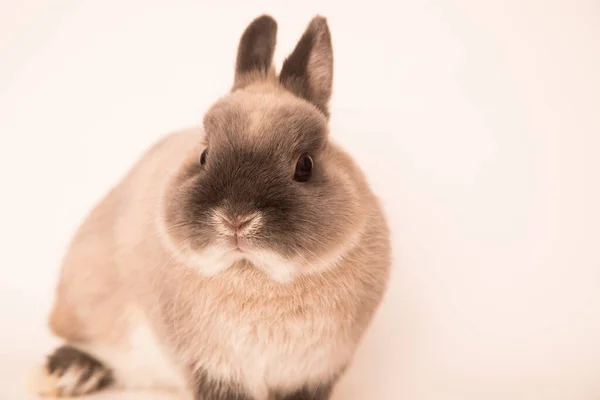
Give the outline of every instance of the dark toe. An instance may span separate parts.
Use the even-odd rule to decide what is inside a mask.
[[[64,345],[56,349],[48,358],[46,366],[49,374],[59,377],[63,376],[65,372],[72,368],[76,368],[80,375],[78,381],[77,386],[82,386],[90,380],[94,374],[100,373],[104,374],[92,388],[86,388],[89,390],[99,390],[111,384],[113,380],[111,371],[100,362],[90,355],[69,345]]]

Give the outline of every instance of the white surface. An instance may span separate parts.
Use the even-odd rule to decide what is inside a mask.
[[[249,20],[266,11],[279,20],[278,62],[289,52],[314,13],[327,15],[333,35],[336,65],[332,123],[334,136],[358,157],[385,203],[394,233],[395,273],[387,301],[336,398],[345,400],[396,399],[422,400],[553,399],[591,400],[600,398],[600,189],[600,4],[596,1],[519,1],[327,2],[317,1],[279,2],[181,1],[1,0],[0,7],[0,235],[2,246],[0,297],[0,399],[24,399],[23,373],[51,347],[45,321],[63,250],[80,219],[147,146],[163,133],[197,123],[208,105],[230,88],[237,40]],[[131,394],[104,398],[134,399]]]

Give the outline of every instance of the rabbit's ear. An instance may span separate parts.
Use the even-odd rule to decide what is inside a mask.
[[[274,74],[274,70],[272,66],[273,56],[276,42],[277,24],[273,18],[267,15],[263,15],[251,22],[242,35],[239,43],[236,64],[235,78],[234,83],[233,90],[241,88],[257,81],[263,80]]]
[[[310,23],[293,51],[283,64],[280,74],[280,83],[296,95],[310,102],[328,116],[328,104],[332,93],[333,73],[333,55],[330,32],[328,27],[326,18],[317,15]]]

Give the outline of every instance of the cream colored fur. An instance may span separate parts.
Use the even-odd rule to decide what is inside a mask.
[[[79,228],[65,256],[50,322],[52,331],[71,345],[94,356],[114,372],[117,383],[124,388],[166,388],[177,390],[192,388],[195,370],[206,371],[211,379],[237,383],[258,400],[266,400],[275,391],[292,392],[306,385],[314,387],[335,380],[346,368],[385,291],[390,265],[388,229],[378,202],[360,171],[348,155],[332,143],[328,143],[320,157],[322,169],[345,197],[349,214],[321,221],[338,243],[289,258],[267,249],[239,253],[213,243],[202,249],[194,248],[170,235],[165,212],[165,198],[171,198],[169,207],[178,206],[171,191],[179,176],[196,163],[205,144],[203,128],[194,128],[167,136],[154,145],[94,209]],[[302,122],[309,116],[326,127],[325,117],[313,107],[276,85],[270,73],[262,83],[251,84],[222,102],[222,107],[234,106],[252,116],[247,140],[256,140],[276,122],[282,120],[278,112]],[[220,116],[218,108],[214,118],[208,121],[216,127],[239,122]],[[258,213],[242,234],[250,234],[265,222]],[[309,65],[315,68],[328,59],[321,57]],[[324,32],[324,21],[310,24]],[[218,208],[212,212],[216,220],[223,220]],[[225,234],[228,227],[217,225],[216,231]],[[272,110],[263,114],[251,113],[256,109]],[[328,95],[326,91],[317,95],[325,101]],[[237,81],[247,83],[251,74]]]

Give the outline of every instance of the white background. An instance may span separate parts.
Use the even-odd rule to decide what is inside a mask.
[[[359,160],[383,200],[394,233],[395,271],[388,298],[335,398],[347,400],[396,399],[419,400],[545,399],[587,400],[600,399],[600,5],[597,1],[337,1],[266,1],[0,0],[0,399],[25,399],[23,374],[49,350],[52,343],[45,324],[60,261],[72,232],[94,203],[121,177],[141,152],[162,134],[199,123],[206,107],[231,87],[237,40],[249,21],[267,11],[280,22],[276,62],[281,63],[315,13],[326,15],[332,31],[336,63],[332,134]]]

